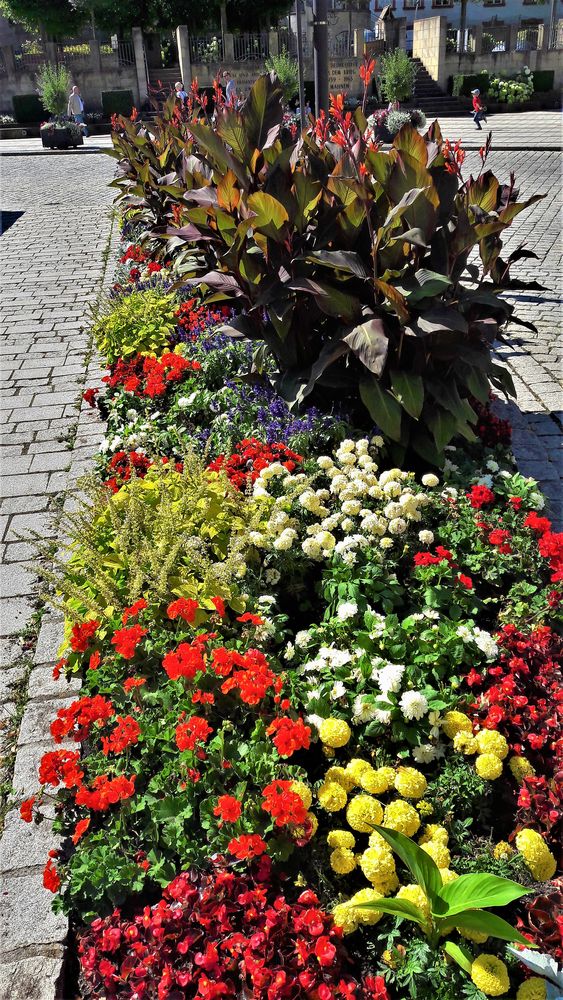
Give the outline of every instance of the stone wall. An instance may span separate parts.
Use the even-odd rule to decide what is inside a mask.
[[[465,54],[460,57],[456,54],[448,54],[443,63],[438,81],[445,89],[449,77],[459,73],[472,74],[487,71],[492,76],[515,76],[524,66],[528,66],[532,71],[549,70],[554,71],[554,89],[558,91],[563,85],[563,52],[556,50],[543,51],[539,50],[534,50],[525,52],[513,51],[483,54],[479,55]]]
[[[442,86],[443,65],[446,54],[447,20],[443,15],[419,20],[415,22],[413,36],[413,58],[419,58],[432,78]]]
[[[140,105],[136,70],[134,65],[126,66],[120,65],[117,56],[101,57],[94,51],[89,58],[70,63],[68,67],[72,77],[72,83],[78,85],[85,103],[86,112],[101,110],[101,91],[122,90],[132,90],[135,105]],[[2,52],[6,73],[0,77],[0,113],[13,114],[12,96],[31,94],[37,93],[36,72],[33,68],[19,69],[9,57],[10,49],[4,48]]]
[[[264,72],[264,61],[257,62],[249,61],[244,63],[238,62],[221,62],[220,66],[216,64],[193,64],[191,68],[192,78],[196,78],[200,87],[211,87],[214,79],[219,71],[226,70],[230,73],[236,82],[238,95],[242,97],[246,95],[259,75]],[[357,58],[340,58],[329,61],[329,88],[331,92],[338,93],[344,92],[353,97],[359,97],[363,91],[358,72],[361,55]],[[306,59],[304,63],[306,81],[313,81],[314,77],[313,59]]]

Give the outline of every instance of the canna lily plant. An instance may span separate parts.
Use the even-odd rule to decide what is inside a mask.
[[[414,842],[399,832],[375,825],[375,830],[382,836],[407,867],[427,898],[430,912],[425,914],[420,907],[405,899],[382,898],[376,901],[358,904],[364,909],[371,909],[414,922],[420,927],[433,948],[441,948],[469,974],[473,958],[469,950],[452,941],[442,939],[455,929],[482,932],[493,938],[531,947],[528,939],[501,917],[488,911],[488,907],[500,908],[527,894],[527,890],[514,881],[489,874],[467,874],[443,885],[440,871],[434,860]]]
[[[353,405],[360,402],[393,445],[397,462],[411,449],[426,461],[441,464],[444,448],[457,434],[473,442],[476,417],[468,397],[486,402],[492,385],[503,392],[514,393],[509,373],[491,360],[491,345],[514,311],[499,295],[504,288],[524,287],[510,277],[511,266],[519,259],[535,255],[521,247],[503,260],[501,234],[536,197],[519,203],[513,177],[504,185],[484,166],[490,143],[484,148],[479,176],[462,179],[463,151],[444,140],[436,122],[423,137],[409,125],[401,129],[388,152],[379,148],[370,135],[363,108],[347,113],[342,96],[331,98],[331,110],[288,144],[282,133],[282,88],[273,73],[258,78],[241,110],[218,105],[213,122],[194,104],[184,149],[179,155],[177,136],[166,140],[131,124],[113,141],[120,154],[122,200],[142,212],[158,201],[153,238],[161,238],[182,279],[199,285],[210,302],[229,302],[240,313],[224,330],[255,341],[255,368],[262,373],[266,353],[275,359],[275,387],[295,409],[309,396],[321,404],[344,398]],[[361,67],[366,90],[374,66]]]

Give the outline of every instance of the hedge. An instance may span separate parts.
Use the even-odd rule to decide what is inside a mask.
[[[452,94],[454,97],[465,96],[470,96],[472,90],[478,88],[482,93],[486,92],[489,82],[489,73],[486,71],[476,74],[457,74],[452,77]]]
[[[113,91],[102,91],[102,106],[104,114],[109,117],[114,114],[130,116],[133,106],[133,94],[131,90],[117,90]]]
[[[41,101],[36,94],[26,94],[24,95],[17,95],[12,97],[14,116],[17,122],[21,124],[40,122],[44,120],[47,114]]]
[[[538,70],[533,72],[533,77],[534,93],[545,93],[554,90],[554,70]]]

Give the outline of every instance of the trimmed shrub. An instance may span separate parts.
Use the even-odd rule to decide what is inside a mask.
[[[43,105],[52,116],[63,116],[67,110],[68,95],[71,87],[71,74],[64,65],[58,66],[48,63],[42,66],[36,78],[37,85]]]
[[[133,106],[133,94],[131,90],[117,90],[113,91],[102,91],[102,107],[105,115],[109,117],[114,114],[130,116]]]
[[[452,89],[452,94],[454,97],[465,96],[470,96],[473,89],[479,88],[483,94],[487,91],[489,83],[489,73],[485,71],[484,72],[475,74],[457,74],[453,76]]]
[[[13,96],[12,100],[15,119],[19,124],[28,124],[42,121],[45,117],[46,111],[39,97],[35,94],[27,94]]]

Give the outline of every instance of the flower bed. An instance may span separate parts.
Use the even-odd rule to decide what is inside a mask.
[[[108,419],[88,501],[65,517],[66,555],[51,575],[65,618],[65,641],[55,675],[80,673],[82,696],[59,711],[51,726],[54,745],[41,761],[38,790],[22,804],[22,819],[39,821],[46,802],[54,796],[61,847],[48,858],[43,881],[77,928],[83,997],[225,997],[395,1000],[516,995],[519,1000],[556,996],[562,915],[549,917],[549,901],[561,906],[555,854],[561,838],[561,641],[556,631],[563,575],[563,537],[553,532],[537,484],[518,475],[509,453],[509,427],[492,414],[480,379],[449,405],[462,408],[471,432],[437,435],[449,449],[437,468],[404,447],[405,469],[396,460],[398,442],[370,408],[362,412],[354,389],[317,395],[310,407],[288,408],[273,354],[253,357],[249,340],[229,338],[242,316],[236,300],[210,296],[213,282],[186,285],[185,242],[159,244],[137,212],[125,208],[123,255],[113,293],[94,330],[109,373],[84,395]],[[403,128],[390,155],[371,149],[379,176],[402,150],[403,166],[425,178],[406,145],[421,152],[425,139]],[[440,283],[420,276],[411,303],[385,281],[381,296],[424,324],[424,281]],[[435,134],[445,186],[460,188],[462,153]],[[400,382],[391,382],[412,418],[420,374]],[[316,131],[346,140],[346,119],[335,102],[332,125],[317,122]],[[538,942],[541,925],[548,955],[506,949]],[[266,250],[275,208],[271,204],[256,245]],[[404,218],[401,254],[414,253],[408,240],[414,219]],[[210,211],[199,207],[188,224],[202,226]],[[434,323],[455,322],[454,308],[437,317]],[[222,199],[237,200],[218,175]],[[491,225],[484,208],[470,224]],[[166,127],[182,134],[177,110]],[[394,218],[401,219],[413,196],[407,196]],[[204,185],[201,206],[215,204]],[[156,198],[150,211],[169,212]],[[447,392],[429,381],[428,393]]]

